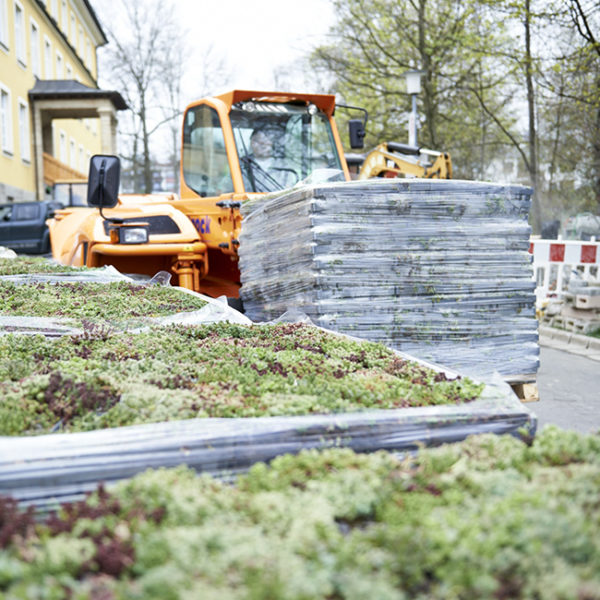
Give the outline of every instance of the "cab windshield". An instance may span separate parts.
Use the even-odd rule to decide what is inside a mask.
[[[246,192],[271,192],[291,187],[301,181],[343,178],[342,169],[328,118],[313,105],[308,106],[295,104],[260,102],[244,102],[232,107],[230,118]]]

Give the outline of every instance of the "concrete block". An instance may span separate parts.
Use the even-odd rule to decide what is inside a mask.
[[[600,295],[576,295],[575,300],[575,308],[587,310],[600,309]]]
[[[600,338],[595,338],[587,336],[589,340],[588,345],[588,349],[592,352],[600,352]]]
[[[567,344],[569,343],[571,339],[573,334],[570,332],[556,329],[552,333],[551,337],[553,340]]]
[[[567,351],[572,354],[574,354],[582,356],[587,356],[590,354],[589,350],[585,347],[577,345],[571,344],[569,344],[568,347]]]

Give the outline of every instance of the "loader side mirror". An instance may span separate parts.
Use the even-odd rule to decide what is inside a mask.
[[[89,206],[97,207],[101,209],[115,207],[118,201],[118,195],[120,180],[120,161],[118,157],[109,155],[94,155],[90,161],[87,201]]]
[[[349,135],[350,145],[352,149],[360,149],[364,147],[365,128],[362,120],[358,119],[351,119],[348,121]]]

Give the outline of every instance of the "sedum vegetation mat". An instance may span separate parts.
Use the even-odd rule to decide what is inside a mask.
[[[76,273],[81,271],[80,268],[61,265],[41,257],[20,256],[17,258],[0,258],[0,276],[10,276],[26,274],[36,274],[45,273],[49,274],[64,273]]]
[[[594,600],[600,599],[600,438],[545,428],[530,447],[509,436],[484,435],[470,438],[463,443],[423,450],[416,456],[402,459],[385,452],[363,455],[344,449],[314,450],[278,457],[268,466],[260,462],[231,486],[184,468],[148,471],[107,491],[101,488],[83,502],[68,505],[42,522],[35,522],[32,511],[21,512],[9,498],[0,498],[0,593],[8,600],[63,599],[225,600],[250,599],[292,600],[341,599],[415,600],[484,599]]]
[[[37,282],[26,285],[9,282],[0,282],[0,314],[4,316],[56,317],[70,321],[80,322],[84,320],[101,320],[114,322],[130,319],[165,316],[175,313],[198,310],[206,305],[205,301],[191,295],[184,294],[173,288],[158,286],[145,286],[126,281],[102,283],[65,281],[60,283],[51,283]]]
[[[484,386],[465,378],[449,379],[445,374],[401,358],[381,344],[353,341],[304,324],[254,325],[216,324],[193,327],[180,326],[158,327],[142,333],[112,332],[107,327],[91,326],[83,334],[52,339],[36,336],[5,335],[0,338],[0,436],[45,433],[52,431],[87,431],[102,428],[192,418],[324,414],[354,411],[370,408],[380,409],[464,403],[477,399]]]
[[[51,318],[74,324],[81,324],[87,321],[119,323],[141,319],[154,318],[184,312],[199,310],[206,306],[206,301],[196,296],[185,294],[174,288],[155,285],[143,285],[130,281],[112,281],[76,280],[77,276],[102,277],[104,270],[66,267],[41,258],[21,257],[17,259],[0,259],[0,316],[4,317]],[[44,276],[56,276],[53,281],[44,281]]]

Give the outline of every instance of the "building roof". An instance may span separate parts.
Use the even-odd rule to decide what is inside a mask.
[[[104,41],[99,45],[104,45],[108,43],[108,40],[101,26],[96,14],[88,0],[82,0],[88,10],[91,17],[98,29]]]
[[[41,80],[37,79],[34,86],[29,92],[29,96],[32,100],[41,99],[62,99],[85,98],[105,98],[111,100],[117,110],[127,110],[129,107],[119,92],[92,88],[74,80]]]
[[[93,8],[88,0],[81,0],[90,17],[92,22],[97,29],[98,36],[101,42],[96,45],[101,46],[108,44],[108,39]],[[68,41],[66,37],[56,22],[55,17],[50,14],[47,8],[44,0],[37,0],[37,3],[42,10],[46,13],[55,24],[58,32]]]

